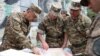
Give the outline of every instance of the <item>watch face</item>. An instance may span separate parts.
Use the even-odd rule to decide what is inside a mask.
[[[100,37],[95,37],[97,38],[99,38],[95,40],[92,48],[94,49],[92,49],[94,53],[98,56],[100,56]]]

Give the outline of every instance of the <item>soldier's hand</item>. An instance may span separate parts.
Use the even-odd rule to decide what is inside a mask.
[[[35,47],[33,48],[32,49],[33,53],[38,54],[36,55],[40,55],[40,53],[39,48]]]
[[[65,48],[65,45],[62,45],[61,48]]]
[[[43,42],[42,45],[43,49],[48,50],[49,46],[46,42]]]

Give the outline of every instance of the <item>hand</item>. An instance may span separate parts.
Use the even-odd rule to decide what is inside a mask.
[[[61,48],[65,48],[65,44],[64,46],[63,44]]]
[[[32,48],[33,53],[38,54],[36,55],[40,55],[40,53],[39,48],[35,47]]]
[[[43,42],[42,45],[43,49],[48,50],[49,46],[46,42]]]

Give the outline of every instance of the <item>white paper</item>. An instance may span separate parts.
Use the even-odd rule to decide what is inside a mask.
[[[30,53],[17,50],[11,49],[8,50],[0,52],[0,56],[40,56],[38,55],[37,55]]]

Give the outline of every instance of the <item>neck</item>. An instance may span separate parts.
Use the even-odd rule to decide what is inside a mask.
[[[73,20],[78,20],[78,17],[72,17]]]
[[[73,22],[77,22],[78,21],[78,17],[73,17],[71,18]]]

